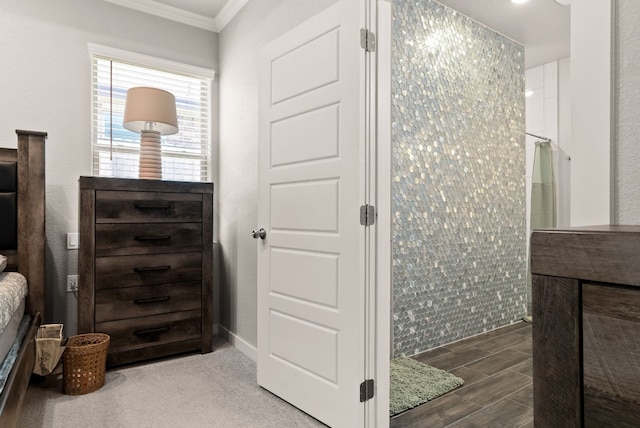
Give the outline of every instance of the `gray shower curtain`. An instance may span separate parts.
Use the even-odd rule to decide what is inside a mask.
[[[533,230],[537,228],[552,228],[556,226],[556,202],[552,152],[551,144],[547,141],[535,142],[534,162],[532,179],[531,200],[530,229]],[[527,312],[530,316],[532,309],[531,304],[531,277],[530,268],[528,265],[527,308]],[[524,319],[531,321],[529,316]]]
[[[552,149],[550,142],[536,142],[534,157],[531,198],[531,230],[538,228],[552,228],[556,226],[556,208],[555,185],[553,169]]]

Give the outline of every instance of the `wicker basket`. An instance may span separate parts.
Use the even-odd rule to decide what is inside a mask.
[[[99,389],[104,385],[107,351],[110,342],[110,338],[107,334],[97,333],[89,333],[70,337],[67,342],[67,346],[63,356],[63,363],[64,393],[70,395],[80,395],[89,393]]]

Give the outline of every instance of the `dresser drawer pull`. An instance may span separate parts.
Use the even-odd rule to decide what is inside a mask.
[[[139,210],[149,210],[156,209],[161,210],[170,209],[171,207],[171,203],[161,202],[136,202],[135,204],[134,202],[134,207]]]
[[[171,235],[150,235],[146,236],[134,236],[134,239],[138,241],[152,241],[167,240],[171,239]]]
[[[148,298],[136,299],[134,301],[135,304],[145,304],[162,302],[170,300],[170,296],[160,296],[156,297],[152,297]]]
[[[168,326],[162,326],[164,327],[150,328],[152,329],[137,330],[132,333],[137,336],[159,333],[164,332],[169,330],[171,328]]]
[[[135,267],[134,270],[137,273],[153,272],[164,271],[170,270],[170,265],[165,265],[167,266],[159,266],[139,267]]]

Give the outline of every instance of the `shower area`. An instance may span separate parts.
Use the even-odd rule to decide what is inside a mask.
[[[392,353],[394,357],[412,355],[519,321],[527,315],[527,257],[525,149],[525,79],[524,46],[463,15],[432,0],[393,0],[392,92]]]

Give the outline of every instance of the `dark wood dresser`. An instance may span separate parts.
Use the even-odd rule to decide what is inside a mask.
[[[599,226],[556,230],[534,230],[531,239],[531,254],[533,321],[534,426],[542,428],[555,427],[640,427],[640,226]]]
[[[80,237],[78,305],[78,333],[101,332],[111,335],[107,364],[111,366],[193,351],[212,352],[212,277],[212,231],[213,183],[201,183],[91,177],[80,177]]]

